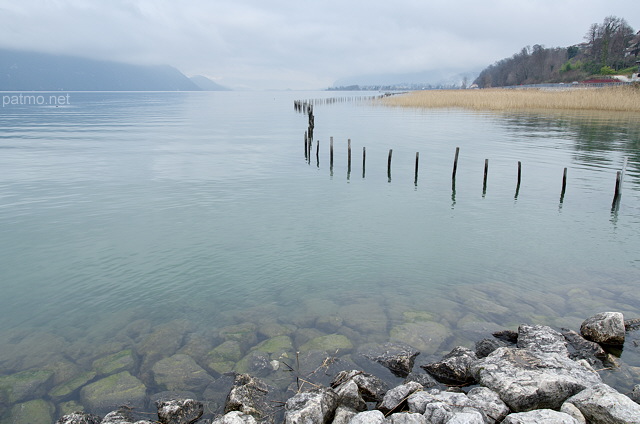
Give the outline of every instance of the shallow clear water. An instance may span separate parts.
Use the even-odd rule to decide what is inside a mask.
[[[263,93],[71,93],[69,107],[5,107],[0,115],[0,326],[0,375],[41,367],[62,356],[85,368],[116,340],[122,350],[131,342],[118,335],[132,322],[144,318],[153,327],[181,318],[189,321],[189,334],[206,338],[208,350],[220,341],[215,331],[230,324],[275,322],[313,329],[321,317],[337,317],[342,324],[334,332],[347,335],[354,344],[388,341],[415,311],[429,312],[431,319],[451,331],[452,336],[428,353],[440,354],[457,344],[471,345],[482,336],[476,328],[512,327],[524,322],[577,329],[584,318],[605,310],[622,311],[628,319],[640,315],[640,161],[640,118],[623,114],[501,114],[452,110],[411,110],[354,102],[315,105],[315,140],[319,140],[319,156],[305,161],[303,139],[308,120],[292,108],[294,99],[330,97],[336,93],[264,92]],[[621,202],[612,209],[616,172],[621,169],[625,155],[628,159]],[[640,364],[636,347],[628,345],[621,358],[635,366]],[[455,188],[452,192],[451,171],[456,146],[461,148]],[[353,152],[351,174],[347,167],[347,139],[351,139]],[[567,189],[561,199],[562,168],[568,167]],[[329,137],[334,137],[334,167],[329,167]],[[414,181],[415,152],[421,152],[418,182]],[[517,162],[522,161],[522,181],[516,196]],[[484,159],[489,159],[488,182],[483,194]],[[393,148],[391,180],[387,175],[387,153]],[[366,173],[362,175],[362,146],[366,146]],[[34,345],[19,345],[36,333]],[[36,353],[25,352],[25,346],[37,346]],[[294,338],[294,349],[306,338]]]

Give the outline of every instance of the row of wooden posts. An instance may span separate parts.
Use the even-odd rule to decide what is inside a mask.
[[[613,206],[617,205],[621,197],[622,180],[627,159],[625,158],[623,166],[623,171],[617,171],[613,202]],[[452,175],[452,188],[455,189],[455,184],[460,148],[456,147],[453,164]],[[305,158],[310,164],[312,153],[313,141],[308,138],[305,133]],[[347,175],[350,176],[351,172],[352,155],[351,140],[347,140]],[[515,197],[517,198],[519,193],[522,176],[522,164],[519,160],[517,163],[517,180]],[[483,195],[486,194],[489,165],[489,159],[485,159],[484,165],[483,182]],[[566,191],[567,181],[567,167],[564,167],[563,174],[560,200],[562,203]],[[329,156],[331,173],[333,171],[334,157],[334,144],[333,137],[330,137]],[[391,170],[393,149],[389,149],[387,161],[387,173],[388,181],[391,182]],[[419,169],[419,152],[416,152],[415,158],[414,179],[414,184],[417,185]],[[366,166],[366,147],[362,148],[362,178],[365,178]],[[317,140],[315,154],[317,162],[319,163],[319,140]]]
[[[313,134],[315,126],[315,120],[313,106],[315,101],[337,101],[337,99],[345,99],[342,101],[349,101],[355,98],[330,98],[328,99],[322,99],[299,101],[294,101],[294,107],[296,111],[306,114],[308,117],[308,127],[304,137],[305,158],[310,164],[313,144]],[[612,209],[616,209],[619,204],[621,195],[622,183],[627,162],[626,156],[623,163],[622,171],[617,171],[614,195],[612,205]],[[452,176],[452,188],[455,192],[455,182],[460,148],[456,147],[453,165]],[[518,161],[517,168],[517,183],[516,187],[515,198],[518,197],[521,182],[522,172],[522,166],[521,161]],[[560,197],[560,203],[562,203],[565,195],[567,182],[567,168],[565,167],[563,171],[562,185]],[[483,178],[483,196],[486,194],[489,160],[485,158]],[[349,179],[351,172],[351,161],[352,157],[351,140],[348,138],[348,168],[347,175]],[[388,181],[391,182],[391,168],[393,149],[390,149],[388,154],[387,167],[387,171]],[[330,169],[333,173],[334,154],[333,141],[333,137],[330,137]],[[414,183],[416,186],[418,181],[419,159],[419,152],[416,152],[415,161],[415,174]],[[366,147],[363,147],[362,156],[362,178],[365,178],[366,164]],[[319,165],[319,139],[316,142],[316,160]],[[383,95],[374,97],[392,95],[388,93]]]
[[[312,111],[313,105],[321,105],[359,101],[374,100],[390,96],[399,93],[392,93],[388,92],[383,94],[367,96],[344,96],[336,97],[320,98],[301,100],[294,100],[294,108],[297,112],[304,113],[308,113],[310,108]]]

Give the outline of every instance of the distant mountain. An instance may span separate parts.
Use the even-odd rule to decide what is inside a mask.
[[[432,88],[455,87],[460,87],[465,84],[470,85],[473,80],[478,76],[479,72],[474,71],[461,73],[460,71],[452,70],[435,70],[411,73],[389,74],[376,74],[356,76],[345,78],[338,80],[334,83],[333,88],[358,86],[361,89],[398,88],[411,89]]]
[[[166,65],[158,66],[145,66],[67,56],[61,56],[41,53],[0,49],[0,91],[201,91],[200,87],[175,68]]]
[[[201,90],[206,91],[227,91],[231,89],[220,85],[208,78],[200,75],[196,75],[189,78],[192,82],[198,86]]]

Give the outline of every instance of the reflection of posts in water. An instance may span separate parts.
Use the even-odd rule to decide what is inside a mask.
[[[456,192],[455,183],[455,179],[452,179],[452,185],[451,202],[452,200],[451,208],[453,209],[456,203]]]
[[[309,159],[308,158],[308,136],[307,131],[305,131],[304,138],[304,142],[305,156],[305,160]]]
[[[517,184],[514,198],[517,199],[519,192],[521,181],[521,161],[518,161],[517,176]]]
[[[454,160],[452,175],[452,180],[454,180],[455,181],[457,169],[459,153],[460,148],[456,146],[456,150]]]
[[[417,186],[418,178],[419,160],[419,152],[416,152],[415,165],[415,172],[414,185]]]
[[[362,168],[362,178],[365,178],[366,157],[366,147],[363,147],[363,151]]]
[[[389,152],[388,156],[387,173],[388,177],[388,181],[391,182],[391,170],[392,152],[394,150],[390,149]]]

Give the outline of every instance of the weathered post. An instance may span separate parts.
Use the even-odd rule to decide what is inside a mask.
[[[456,147],[456,151],[455,153],[453,169],[452,174],[452,180],[454,180],[455,181],[457,169],[459,153],[460,148],[458,147]]]
[[[517,183],[515,195],[515,199],[517,199],[519,192],[521,181],[521,161],[518,161],[517,178]]]
[[[418,179],[419,159],[419,152],[416,152],[415,163],[415,172],[414,185],[418,186],[417,185]]]
[[[614,204],[618,201],[620,194],[622,179],[622,173],[621,171],[617,171],[615,188],[613,202]]]
[[[352,140],[348,139],[348,173],[352,172],[351,171],[351,158],[352,157],[351,150],[351,141]]]
[[[362,168],[362,178],[365,178],[366,159],[366,147],[363,147],[363,151]]]
[[[306,131],[305,130],[304,139],[304,143],[305,155],[305,159],[308,159],[308,135]]]
[[[333,159],[334,155],[333,144],[333,137],[330,137],[330,167],[331,171],[333,168],[333,164],[334,160]]]
[[[388,155],[388,165],[387,167],[388,181],[391,182],[391,170],[392,152],[394,150],[390,149]]]
[[[484,171],[483,184],[483,194],[487,193],[486,192],[487,181],[488,173],[488,166],[489,160],[487,159],[485,159]]]
[[[567,177],[567,169],[565,166],[563,173],[562,189],[561,192],[560,202],[562,202],[565,194],[566,189]]]

